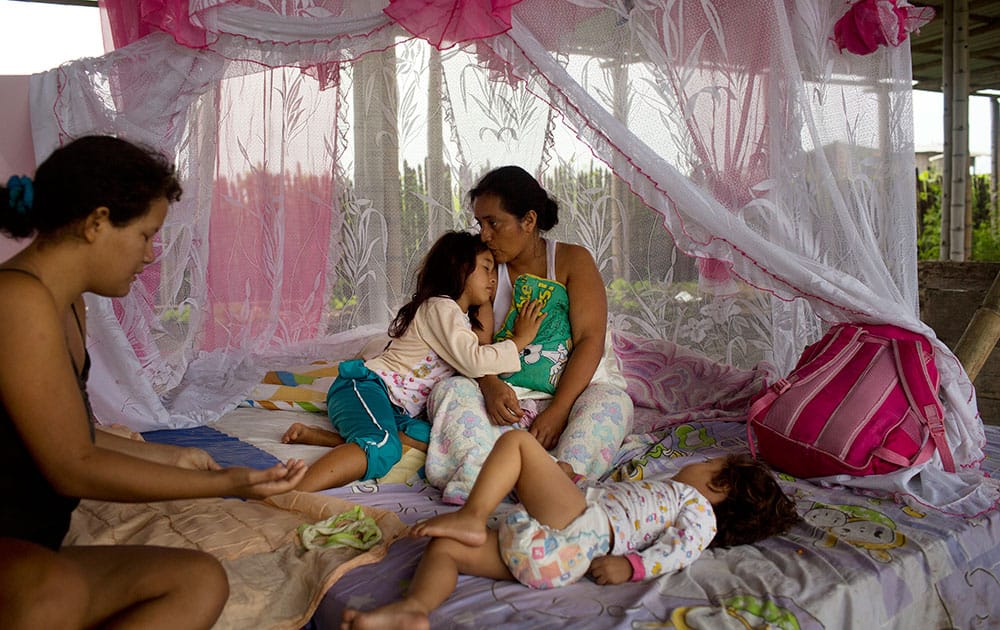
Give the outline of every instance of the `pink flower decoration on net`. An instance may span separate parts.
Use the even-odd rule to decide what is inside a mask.
[[[858,0],[852,3],[846,14],[837,21],[834,28],[834,39],[840,51],[846,49],[850,52],[860,55],[870,54],[882,45],[897,46],[904,41],[909,33],[916,31],[934,17],[935,13],[931,7],[915,7],[905,0]]]

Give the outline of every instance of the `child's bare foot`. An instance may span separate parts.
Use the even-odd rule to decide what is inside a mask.
[[[345,610],[341,624],[341,630],[356,630],[377,629],[428,630],[430,627],[428,615],[416,604],[403,600],[369,611],[360,611],[352,609]]]
[[[305,444],[334,447],[344,443],[344,441],[339,435],[334,432],[297,422],[291,425],[286,431],[280,440],[284,443],[290,443]]]
[[[418,536],[425,536],[455,539],[469,546],[481,546],[487,541],[486,523],[483,519],[471,514],[466,509],[460,509],[455,512],[439,515],[414,525],[411,529],[411,535]]]

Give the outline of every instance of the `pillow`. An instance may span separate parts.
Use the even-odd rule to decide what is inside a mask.
[[[326,412],[326,396],[329,388],[337,376],[339,369],[339,362],[316,361],[308,365],[280,370],[267,371],[260,384],[255,385],[251,393],[238,404],[243,407],[255,407],[273,410],[284,410],[314,412]]]
[[[495,341],[512,338],[513,325],[520,308],[531,300],[538,299],[543,303],[542,310],[546,315],[534,340],[522,351],[520,359],[521,370],[511,374],[501,374],[501,378],[510,384],[550,394],[554,393],[558,380],[572,350],[572,337],[569,318],[569,299],[565,286],[558,282],[525,273],[516,279],[513,286],[512,305],[500,329],[494,336]]]

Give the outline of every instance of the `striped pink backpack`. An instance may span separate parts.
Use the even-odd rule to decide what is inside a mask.
[[[806,348],[793,372],[764,389],[751,403],[746,431],[751,452],[756,458],[758,449],[762,458],[777,469],[802,478],[844,474],[859,476],[886,473],[927,462],[936,446],[945,469],[954,472],[954,462],[945,437],[942,406],[938,397],[939,379],[931,344],[924,336],[890,325],[839,324],[832,327],[822,339]]]

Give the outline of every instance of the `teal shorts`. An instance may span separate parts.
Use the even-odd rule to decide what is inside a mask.
[[[401,431],[416,440],[428,443],[430,435],[430,425],[426,420],[409,416],[400,408],[392,403],[385,384],[377,374],[366,367],[361,359],[342,362],[339,366],[339,373],[327,393],[328,416],[334,429],[346,442],[356,444],[364,450],[368,465],[363,480],[374,479],[384,476],[402,457],[402,445],[397,432]]]

